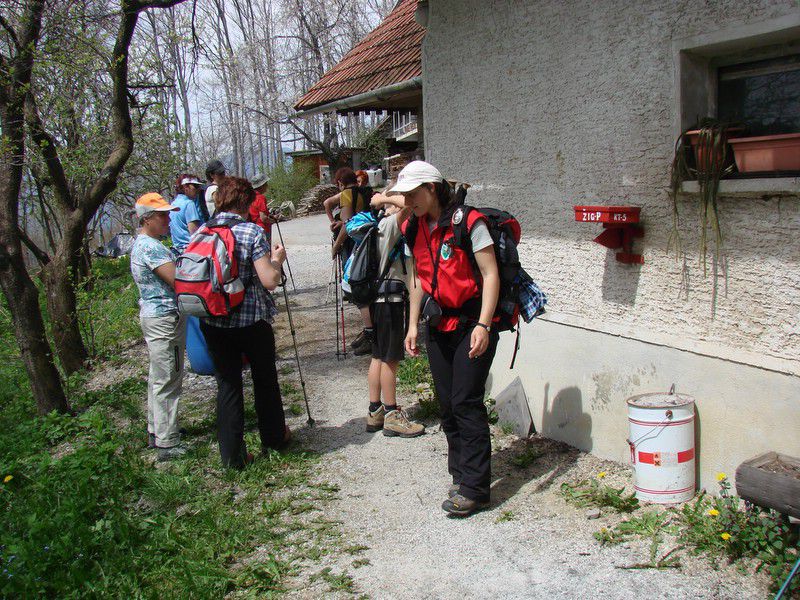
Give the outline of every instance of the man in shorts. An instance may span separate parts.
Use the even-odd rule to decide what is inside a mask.
[[[370,203],[374,208],[386,208],[386,216],[379,221],[377,245],[380,258],[380,273],[391,262],[385,279],[380,285],[378,297],[369,307],[374,330],[371,347],[372,357],[368,374],[369,395],[370,399],[366,430],[372,433],[382,429],[385,436],[410,438],[422,435],[425,430],[423,425],[410,421],[396,402],[396,382],[399,363],[404,358],[404,340],[406,332],[406,317],[408,308],[407,275],[410,271],[412,259],[406,254],[405,244],[401,243],[400,223],[408,217],[402,196],[394,197],[375,195]]]

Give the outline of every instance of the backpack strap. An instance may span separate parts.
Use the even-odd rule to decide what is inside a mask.
[[[482,278],[479,267],[475,258],[470,232],[468,224],[470,213],[475,210],[473,206],[463,205],[460,208],[462,212],[461,218],[457,217],[454,211],[451,221],[455,245],[467,252],[475,281],[480,291],[481,288]]]
[[[405,239],[412,253],[415,246],[415,240],[418,233],[419,227],[419,221],[417,217],[413,214],[408,217],[406,226],[404,234]]]

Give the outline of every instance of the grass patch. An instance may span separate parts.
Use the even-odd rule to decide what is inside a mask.
[[[529,446],[519,454],[511,459],[511,463],[516,467],[520,469],[526,469],[531,465],[539,458],[543,455],[543,452],[535,448]]]
[[[153,453],[145,449],[143,402],[147,383],[142,377],[132,377],[100,390],[86,391],[86,375],[76,374],[66,383],[78,417],[53,414],[38,417],[15,342],[7,309],[0,303],[0,340],[7,353],[0,362],[0,558],[0,598],[58,597],[185,598],[263,597],[281,593],[283,578],[298,571],[304,546],[320,547],[320,554],[336,547],[340,528],[335,522],[310,526],[304,521],[336,492],[335,486],[309,488],[306,483],[318,458],[305,452],[269,453],[242,472],[222,470],[217,452],[211,450],[213,415],[204,399],[188,409],[191,453],[184,459],[170,463],[155,463]],[[136,290],[131,281],[127,259],[96,261],[90,286],[81,291],[82,329],[96,360],[118,361],[121,346],[141,337],[137,317]],[[250,447],[258,447],[258,433],[250,430],[245,436]],[[248,422],[255,420],[251,409],[246,413]]]
[[[352,594],[355,594],[355,584],[351,576],[346,573],[335,574],[330,567],[323,568],[323,570],[316,574],[312,575],[311,579],[312,581],[323,580],[329,585],[329,592],[339,591]]]
[[[142,391],[138,381],[127,380],[110,389],[108,402],[101,392],[92,392],[88,409],[78,417],[50,416],[12,421],[24,407],[3,415],[1,439],[0,472],[12,478],[1,486],[0,499],[3,514],[0,535],[0,562],[5,573],[0,579],[0,593],[3,597],[66,596],[137,597],[141,596],[219,598],[238,590],[265,592],[280,590],[280,579],[291,567],[283,557],[292,546],[285,524],[286,519],[318,508],[299,493],[277,501],[271,494],[303,485],[316,458],[304,453],[271,454],[240,473],[218,470],[218,457],[208,452],[208,441],[202,441],[186,460],[157,466],[143,449],[139,425],[122,428],[105,413],[117,403],[124,407]],[[242,569],[236,565],[260,546],[268,545],[270,553]],[[68,440],[74,450],[58,458],[53,457],[55,445]]]
[[[626,495],[623,487],[617,489],[602,483],[600,479],[605,476],[603,472],[602,477],[593,478],[588,480],[582,480],[574,484],[566,483],[561,484],[561,491],[566,500],[570,503],[581,508],[587,507],[610,508],[622,513],[631,513],[639,507],[639,502],[633,493]]]
[[[509,522],[514,520],[516,516],[514,512],[509,510],[505,510],[507,511],[502,511],[500,515],[496,518],[495,523],[499,524],[500,523]]]

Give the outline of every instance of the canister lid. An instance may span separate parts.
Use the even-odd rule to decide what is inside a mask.
[[[694,398],[688,395],[683,394],[655,393],[649,393],[631,397],[627,401],[627,405],[644,408],[671,408],[688,405],[694,403]]]

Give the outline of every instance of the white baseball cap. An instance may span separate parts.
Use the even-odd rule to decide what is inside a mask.
[[[435,183],[444,181],[443,177],[437,168],[430,164],[424,161],[417,160],[409,163],[398,173],[397,182],[388,192],[393,194],[398,193],[410,192],[421,185],[427,183]]]
[[[193,184],[198,185],[202,185],[202,182],[197,179],[198,178],[192,177],[186,177],[181,180],[181,185]]]

